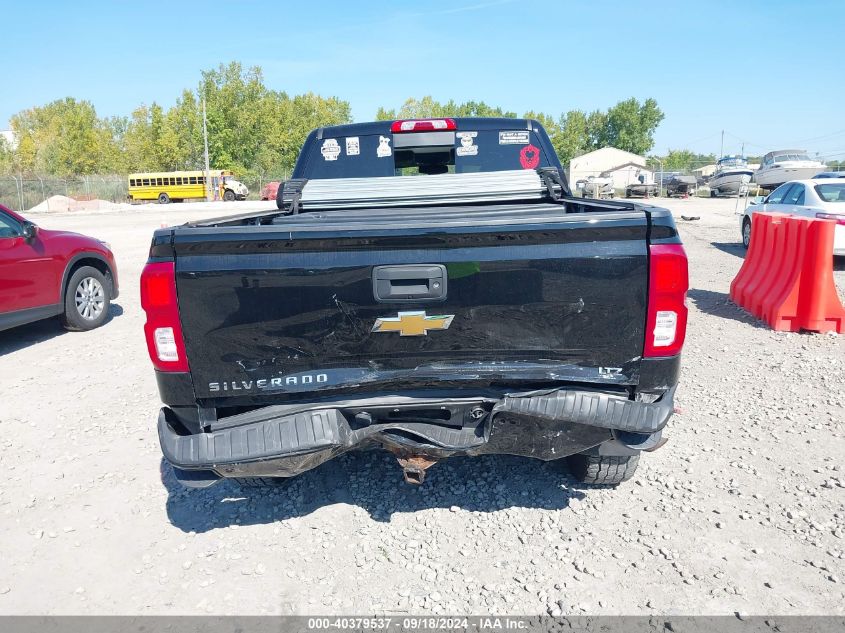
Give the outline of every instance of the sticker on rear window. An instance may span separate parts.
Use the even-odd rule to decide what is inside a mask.
[[[350,156],[360,155],[360,146],[359,137],[347,137],[345,141],[346,149],[346,154]]]
[[[529,143],[529,131],[499,131],[499,144],[520,144],[524,145]]]
[[[377,154],[378,158],[389,157],[393,154],[389,144],[391,139],[389,137],[379,136],[379,144],[377,148]]]
[[[538,148],[529,144],[521,149],[519,158],[521,166],[525,169],[535,169],[538,167],[540,160],[540,153]]]
[[[478,146],[474,145],[473,140],[477,135],[477,132],[460,132],[455,135],[460,138],[461,146],[456,149],[456,156],[473,156],[478,154]]]
[[[321,153],[326,161],[333,161],[337,159],[341,151],[341,149],[336,139],[325,139],[321,148]]]

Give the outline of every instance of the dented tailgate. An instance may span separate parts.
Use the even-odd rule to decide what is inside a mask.
[[[636,385],[643,347],[647,292],[647,217],[643,211],[566,214],[559,205],[506,206],[377,214],[355,211],[283,218],[270,225],[235,227],[182,227],[174,231],[178,302],[196,397],[212,399],[318,391],[334,391],[366,385],[375,389],[409,389],[459,385],[511,385],[573,382]]]

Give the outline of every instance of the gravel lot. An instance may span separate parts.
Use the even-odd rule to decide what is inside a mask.
[[[244,492],[231,483],[196,492],[181,489],[161,460],[155,426],[159,400],[143,339],[137,283],[154,227],[223,213],[224,205],[174,205],[115,213],[32,216],[43,227],[76,230],[110,241],[117,256],[122,290],[110,322],[91,333],[66,333],[52,320],[0,333],[0,470],[0,614],[362,613],[845,614],[845,343],[842,336],[773,333],[729,302],[726,293],[743,257],[733,199],[664,201],[677,215],[700,214],[699,222],[678,221],[691,262],[690,321],[678,402],[683,412],[669,424],[669,445],[643,458],[636,478],[615,490],[580,487],[559,466],[526,459],[495,457],[450,460],[433,467],[423,487],[406,486],[394,459],[379,453],[347,455],[304,475],[282,488]],[[837,261],[837,284],[845,292],[845,264]],[[266,208],[266,203],[235,203],[230,209]]]

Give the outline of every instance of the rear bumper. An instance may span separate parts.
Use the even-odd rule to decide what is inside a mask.
[[[388,397],[308,405],[272,406],[216,421],[208,432],[187,434],[169,407],[160,410],[158,425],[160,442],[165,459],[179,469],[212,471],[221,477],[295,476],[348,450],[381,447],[400,455],[425,455],[435,460],[458,455],[509,454],[552,460],[624,438],[623,444],[629,448],[661,431],[673,413],[674,386],[655,403],[634,402],[616,394],[584,390],[564,389],[506,395],[499,399],[485,397],[444,399]]]

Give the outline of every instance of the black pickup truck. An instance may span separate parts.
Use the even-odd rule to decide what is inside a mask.
[[[349,450],[379,448],[394,452],[407,482],[422,483],[427,468],[443,458],[497,453],[566,461],[575,478],[588,483],[617,484],[632,476],[641,452],[659,447],[673,404],[686,325],[687,260],[671,215],[666,209],[623,201],[589,200],[573,196],[546,132],[536,120],[465,118],[365,123],[321,128],[308,135],[291,179],[281,186],[274,209],[156,230],[141,281],[146,338],[163,402],[157,425],[163,454],[183,484],[201,488],[226,477],[260,485],[295,476]]]

